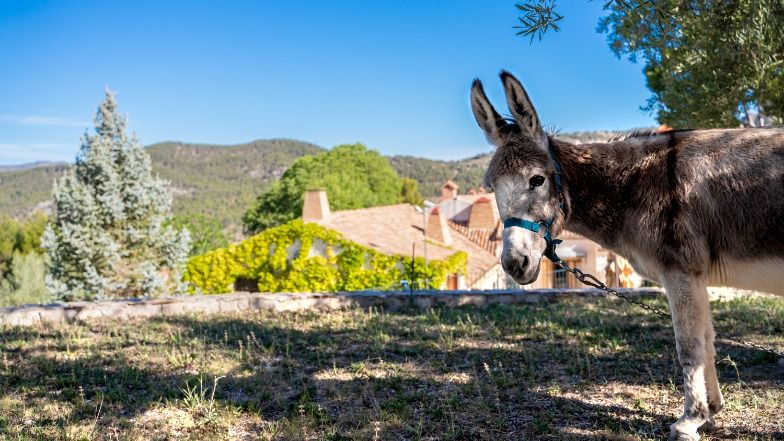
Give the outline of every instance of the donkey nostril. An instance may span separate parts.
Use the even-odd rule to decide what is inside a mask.
[[[521,266],[522,269],[526,269],[528,267],[529,259],[527,256],[524,256],[522,261]]]

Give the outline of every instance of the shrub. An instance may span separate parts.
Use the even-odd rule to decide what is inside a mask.
[[[46,269],[45,260],[42,254],[32,252],[24,254],[16,251],[10,262],[10,269],[0,280],[0,306],[15,306],[24,304],[43,303],[49,302],[52,298],[44,283]]]
[[[218,249],[192,258],[188,261],[184,279],[191,284],[192,289],[207,293],[222,293],[231,291],[237,279],[256,281],[259,291],[272,292],[353,291],[367,289],[391,289],[399,287],[400,280],[424,280],[427,276],[432,286],[437,287],[444,283],[448,274],[457,273],[465,274],[467,269],[467,255],[460,250],[445,260],[428,261],[426,271],[424,259],[416,257],[412,271],[410,257],[399,255],[386,255],[347,240],[338,233],[315,224],[296,220],[275,228],[269,229],[238,244]]]
[[[6,216],[0,216],[0,273],[9,272],[11,261],[16,253],[26,254],[31,252],[42,253],[43,251],[40,245],[40,240],[48,221],[48,217],[38,211],[26,219],[19,221]]]
[[[200,214],[174,215],[165,225],[170,226],[177,230],[187,229],[190,235],[191,241],[189,256],[200,255],[215,249],[228,246],[229,242],[222,225],[219,220]]]

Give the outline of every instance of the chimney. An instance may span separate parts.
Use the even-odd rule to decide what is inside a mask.
[[[441,190],[441,195],[443,200],[453,199],[457,198],[459,186],[451,180],[447,180],[445,184],[442,185]]]
[[[446,219],[441,213],[439,208],[436,207],[432,209],[427,217],[426,233],[426,237],[448,246],[452,244],[452,239]]]
[[[495,229],[498,224],[498,218],[491,199],[486,197],[481,197],[474,202],[471,207],[471,211],[469,217],[468,227],[472,228]]]
[[[325,220],[330,216],[330,210],[327,195],[325,190],[307,190],[304,196],[304,202],[302,216],[304,222],[317,222]]]

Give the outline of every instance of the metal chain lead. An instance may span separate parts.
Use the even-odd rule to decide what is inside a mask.
[[[671,319],[671,315],[665,311],[636,300],[631,297],[611,288],[607,286],[592,274],[585,273],[579,269],[570,267],[565,261],[559,259],[554,263],[566,271],[572,273],[581,283],[604,291],[628,301],[642,308],[667,319]],[[734,337],[718,334],[715,336],[761,351],[770,353],[782,358],[784,358],[784,351],[780,351],[775,349]]]

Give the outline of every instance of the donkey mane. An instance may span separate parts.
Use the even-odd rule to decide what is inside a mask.
[[[639,138],[649,138],[664,135],[694,131],[694,129],[671,129],[663,130],[651,128],[642,128],[640,129],[633,129],[617,133],[611,136],[607,141],[608,143],[622,141]]]
[[[660,132],[655,129],[649,128],[639,128],[626,131],[619,132],[613,135],[611,135],[607,142],[612,142],[623,141],[628,140],[634,138],[645,138],[652,137],[666,133],[671,132],[671,130],[664,132]]]
[[[697,129],[670,129],[662,131],[658,129],[648,128],[643,128],[641,129],[632,129],[627,131],[619,132],[611,136],[606,142],[613,142],[624,141],[637,138],[648,138],[675,133],[693,132]],[[744,127],[745,129],[756,130],[763,130],[773,128],[784,128],[782,125],[773,125],[775,126],[761,127]]]

